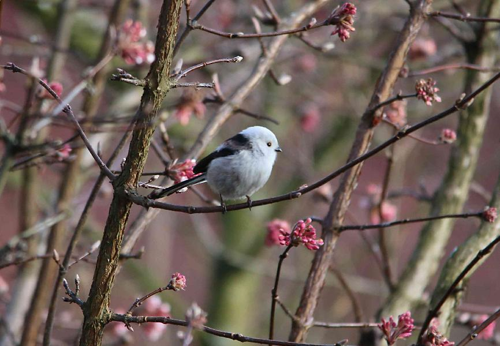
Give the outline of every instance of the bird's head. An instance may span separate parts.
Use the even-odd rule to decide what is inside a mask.
[[[277,139],[273,132],[266,128],[261,126],[253,126],[241,131],[241,134],[245,136],[249,141],[254,148],[257,149],[265,155],[275,158],[277,152],[281,152],[282,150],[280,147]]]

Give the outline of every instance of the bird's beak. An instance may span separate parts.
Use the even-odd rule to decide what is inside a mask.
[[[282,151],[281,147],[278,147],[274,150],[277,152],[282,152]]]

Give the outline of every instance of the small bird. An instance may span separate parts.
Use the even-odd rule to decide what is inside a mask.
[[[282,151],[273,132],[263,126],[254,126],[246,129],[222,143],[216,150],[198,162],[192,171],[199,175],[152,194],[151,198],[155,199],[171,195],[186,187],[207,182],[211,189],[220,196],[222,206],[226,212],[225,200],[241,199],[246,197],[250,209],[252,204],[250,196],[260,189],[268,181],[278,152]]]

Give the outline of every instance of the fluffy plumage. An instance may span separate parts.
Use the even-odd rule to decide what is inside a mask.
[[[260,189],[269,179],[276,158],[277,152],[281,152],[276,136],[267,128],[259,126],[254,126],[246,129],[222,143],[215,151],[199,161],[192,171],[200,175],[162,190],[153,197],[158,198],[170,195],[186,187],[206,182],[214,192],[220,195],[222,200],[240,199],[247,197],[250,203],[250,196]]]

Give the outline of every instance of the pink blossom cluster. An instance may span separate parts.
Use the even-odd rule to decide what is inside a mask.
[[[203,93],[192,89],[187,89],[183,94],[178,103],[174,115],[174,117],[178,119],[181,125],[185,126],[189,123],[190,119],[193,114],[199,119],[203,118],[206,110],[206,106],[203,102]]]
[[[363,202],[362,207],[369,209],[370,221],[373,224],[377,224],[383,222],[388,222],[393,221],[397,218],[398,209],[395,205],[385,200],[381,205],[379,211],[379,205],[381,197],[382,191],[381,186],[373,183],[370,183],[367,187],[367,192],[368,196]]]
[[[300,244],[304,244],[306,248],[313,251],[318,250],[320,246],[321,246],[325,243],[321,238],[317,239],[316,236],[316,231],[312,224],[312,220],[309,218],[305,220],[299,220],[295,225],[292,232],[288,232],[283,229],[280,229],[279,241],[281,246],[289,246],[290,244],[294,246],[299,246]]]
[[[382,317],[382,322],[377,326],[383,333],[386,340],[389,345],[393,345],[398,339],[405,339],[409,338],[412,334],[412,332],[415,328],[414,321],[411,317],[411,313],[408,311],[398,316],[398,323],[395,322],[392,316],[390,316],[388,322]]]
[[[60,98],[62,95],[63,91],[63,87],[61,83],[56,81],[51,81],[53,82],[48,83],[48,81],[44,79],[43,81],[48,84],[48,85]],[[40,87],[42,88],[38,91],[37,96],[42,99],[54,99],[47,89]]]
[[[170,317],[171,308],[169,304],[162,302],[161,298],[157,296],[153,296],[144,302],[144,315],[149,316],[157,316]],[[143,330],[147,339],[152,342],[157,341],[160,339],[166,330],[167,326],[166,324],[158,323],[147,323],[143,325]]]
[[[122,26],[119,34],[118,45],[119,51],[121,56],[127,64],[134,65],[140,65],[144,63],[151,63],[154,59],[154,44],[149,40],[143,40],[147,33],[146,29],[140,21],[127,20]]]
[[[427,58],[436,54],[437,52],[437,46],[435,40],[431,38],[417,38],[412,44],[408,53],[409,60],[418,60]]]
[[[280,238],[282,231],[287,234],[291,234],[291,226],[287,221],[279,219],[274,219],[267,224],[267,233],[265,241],[266,246],[281,245]]]
[[[455,131],[451,129],[447,128],[443,129],[439,138],[440,141],[444,143],[450,144],[456,141],[457,137],[457,135]]]
[[[478,334],[478,339],[487,340],[491,339],[494,337],[494,333],[496,325],[496,321],[494,321],[491,323],[484,329],[479,333]],[[485,314],[481,315],[475,315],[470,321],[473,326],[477,326],[481,324],[489,318],[489,316]]]
[[[423,100],[426,105],[431,106],[433,102],[441,102],[441,98],[437,94],[440,88],[435,87],[436,83],[432,78],[426,79],[428,80],[421,79],[416,83],[415,88],[417,94],[417,98]]]
[[[175,164],[169,168],[169,176],[173,179],[175,184],[182,182],[197,175],[193,172],[193,169],[196,164],[196,160],[192,159],[188,159],[180,163]]]
[[[407,122],[407,115],[406,108],[407,104],[406,100],[402,100],[393,102],[386,108],[385,112],[385,116],[387,120],[399,127],[403,127]]]
[[[69,143],[66,143],[60,148],[56,151],[56,156],[59,161],[64,161],[64,160],[69,158],[72,151],[72,149]]]
[[[491,207],[486,207],[482,215],[483,219],[488,222],[491,223],[495,222],[498,216],[497,212],[497,208]]]
[[[439,332],[438,329],[439,322],[435,319],[433,319],[430,326],[427,331],[423,336],[422,340],[422,344],[425,346],[452,346],[456,343],[450,341]]]
[[[313,103],[307,103],[302,110],[302,115],[300,119],[300,125],[304,132],[311,133],[315,131],[320,123],[321,119],[319,108]]]
[[[350,38],[350,32],[354,32],[355,28],[353,27],[354,21],[354,15],[356,15],[357,9],[354,4],[349,3],[345,3],[334,10],[330,16],[330,22],[336,26],[334,30],[330,35],[338,35],[341,41],[344,42]]]
[[[193,303],[188,309],[186,313],[186,319],[191,326],[196,329],[202,329],[205,324],[206,324],[207,320],[207,313],[200,308],[197,304],[198,303]]]
[[[173,274],[172,273],[171,279],[169,283],[169,287],[171,287],[174,291],[185,290],[186,286],[186,277],[183,275],[177,272]]]

